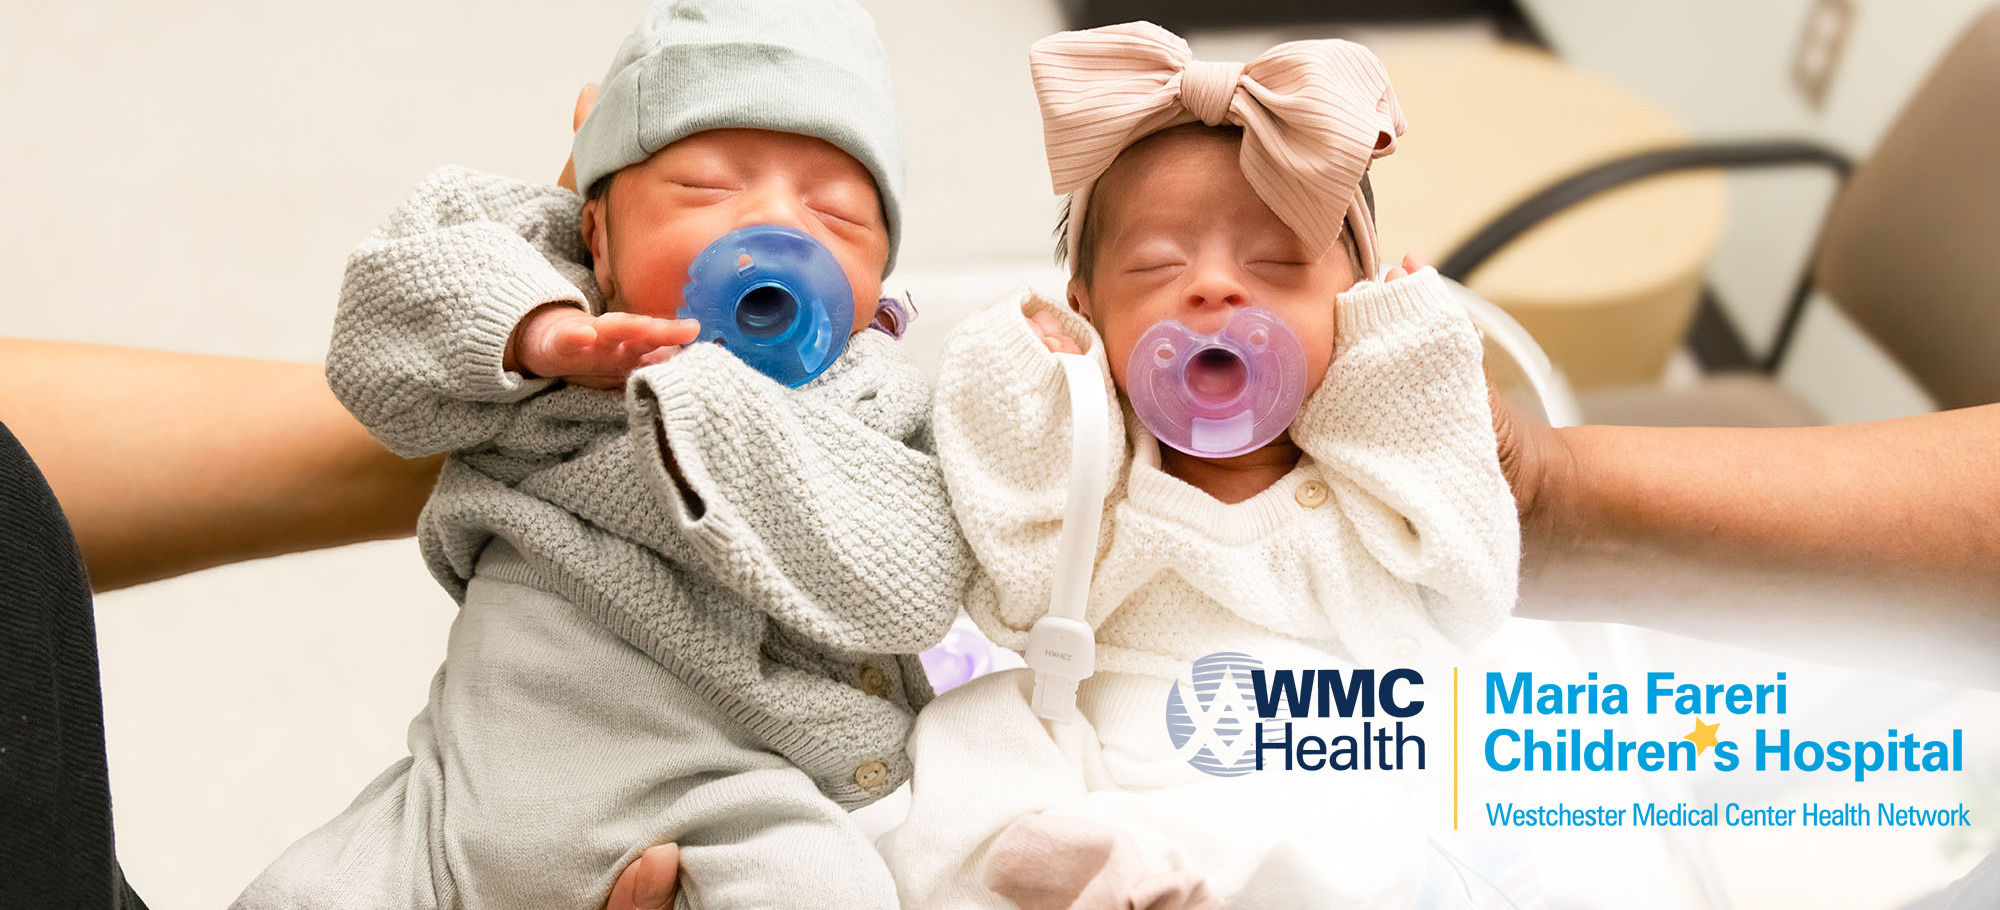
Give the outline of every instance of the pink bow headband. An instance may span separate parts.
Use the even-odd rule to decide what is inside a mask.
[[[1067,249],[1073,262],[1091,188],[1124,148],[1161,129],[1197,121],[1212,126],[1231,124],[1244,128],[1240,165],[1253,190],[1312,250],[1329,251],[1348,223],[1367,278],[1378,272],[1376,236],[1358,185],[1372,160],[1390,154],[1406,125],[1383,65],[1366,47],[1340,40],[1296,41],[1278,45],[1248,64],[1194,60],[1185,40],[1146,21],[1055,34],[1032,45],[1029,64],[1043,119],[1045,141],[1054,191],[1072,194]]]

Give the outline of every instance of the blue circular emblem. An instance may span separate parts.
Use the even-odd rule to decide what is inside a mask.
[[[1197,769],[1215,776],[1232,777],[1250,773],[1255,767],[1254,731],[1257,720],[1251,671],[1263,668],[1260,660],[1241,652],[1218,652],[1201,657],[1192,664],[1191,673],[1173,686],[1166,701],[1166,718],[1169,737],[1176,751]],[[1191,685],[1191,694],[1182,690]]]

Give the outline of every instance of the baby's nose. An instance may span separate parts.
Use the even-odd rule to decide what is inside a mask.
[[[794,194],[771,190],[752,192],[749,196],[739,218],[741,226],[760,224],[774,224],[803,231],[807,228],[803,203]]]
[[[1221,265],[1204,265],[1198,266],[1190,277],[1185,290],[1186,303],[1191,307],[1199,309],[1230,309],[1246,305],[1250,302],[1247,288],[1235,269]]]

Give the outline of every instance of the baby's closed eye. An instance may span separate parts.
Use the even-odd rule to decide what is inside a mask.
[[[1173,250],[1142,250],[1124,257],[1120,264],[1123,271],[1134,273],[1142,273],[1182,267],[1187,263],[1186,257]]]
[[[880,210],[879,199],[871,187],[851,178],[809,180],[802,190],[802,201],[817,214],[861,227],[872,227],[877,223]]]

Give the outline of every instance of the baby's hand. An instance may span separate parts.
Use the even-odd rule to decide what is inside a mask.
[[[1419,271],[1423,267],[1413,254],[1407,254],[1403,257],[1400,265],[1391,269],[1384,277],[1384,282],[1393,281]]]
[[[604,389],[623,388],[628,374],[639,368],[667,360],[699,335],[698,321],[659,318],[630,313],[610,313],[594,316],[572,304],[547,304],[531,312],[517,328],[509,343],[504,367],[531,376],[563,379],[575,385]]]
[[[1028,319],[1035,333],[1047,349],[1053,353],[1082,354],[1081,349],[1066,333],[1058,316],[1051,312],[1043,310],[1030,315]]]

